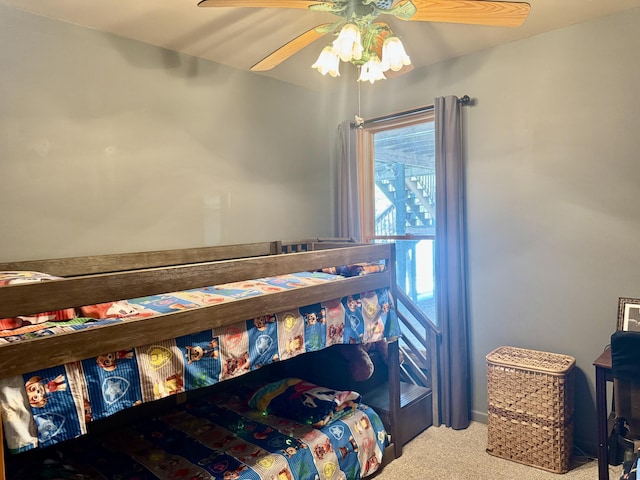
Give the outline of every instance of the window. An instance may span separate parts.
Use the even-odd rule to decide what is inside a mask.
[[[379,242],[392,241],[396,242],[397,264],[397,283],[414,302],[418,304],[431,320],[436,324],[434,262],[436,177],[435,172],[435,136],[433,110],[423,109],[419,111],[366,122],[357,135],[360,175],[361,212],[363,240],[367,242]]]

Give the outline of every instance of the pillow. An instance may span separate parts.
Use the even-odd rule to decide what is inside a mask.
[[[297,378],[287,378],[282,380],[270,383],[262,387],[252,395],[248,402],[250,407],[271,414],[316,427],[322,427],[346,415],[357,408],[361,398],[359,393],[352,391],[338,391],[313,384]]]
[[[29,271],[0,271],[0,286],[28,283],[32,283],[53,280],[58,280],[62,278],[44,273]]]
[[[9,318],[0,319],[0,330],[6,330],[18,328],[22,326],[43,323],[49,321],[61,321],[71,319],[75,317],[75,312],[73,308],[47,312]],[[47,281],[58,280],[62,278],[44,273],[29,271],[4,271],[0,273],[0,286],[4,286]]]
[[[321,270],[326,273],[341,275],[347,277],[360,276],[372,273],[384,272],[385,268],[385,265],[381,263],[362,263],[358,264],[346,265],[341,266],[325,268]]]
[[[109,302],[85,306],[79,308],[81,315],[84,317],[95,319],[120,318],[126,318],[136,316],[151,316],[152,312],[145,311],[144,307],[131,303],[126,300],[120,300],[122,301]]]
[[[23,325],[23,321],[19,318],[3,318],[5,319],[0,319],[0,330],[10,330],[18,328],[22,326]]]

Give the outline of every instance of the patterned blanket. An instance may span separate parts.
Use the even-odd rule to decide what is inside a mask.
[[[96,357],[0,380],[0,407],[2,411],[5,438],[10,451],[14,453],[50,445],[85,434],[88,422],[107,417],[126,408],[172,395],[215,384],[259,368],[264,365],[341,343],[368,343],[398,335],[399,327],[388,290],[381,289],[251,319],[227,326],[116,352],[106,352]],[[78,318],[60,322],[46,322],[33,326],[42,328],[26,332],[16,332],[1,339],[6,342],[20,341],[35,336],[53,335],[83,328],[179,310],[323,282],[339,280],[338,276],[319,272],[295,274],[141,298],[91,308],[121,309],[117,317],[104,319]],[[122,315],[122,308],[131,309]]]
[[[388,443],[388,438],[378,414],[362,403],[348,414],[320,429],[250,409],[244,401],[229,400],[228,395],[201,399],[187,403],[155,418],[144,419],[126,428],[99,435],[85,436],[59,446],[55,452],[49,450],[28,452],[8,458],[7,475],[8,480],[57,478],[63,480],[117,478],[121,480],[173,479],[268,480],[355,480],[374,473],[381,463],[383,450]]]

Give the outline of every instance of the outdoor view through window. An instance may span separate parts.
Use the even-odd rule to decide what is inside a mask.
[[[365,216],[374,216],[367,223],[369,227],[365,237],[370,241],[392,241],[396,242],[397,266],[397,283],[436,325],[434,261],[436,180],[435,169],[435,140],[433,116],[431,112],[423,112],[418,115],[404,116],[365,126],[362,139],[369,147],[363,161],[368,164],[367,172],[369,197],[365,203]]]

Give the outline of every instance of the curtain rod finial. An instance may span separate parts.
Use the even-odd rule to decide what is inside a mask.
[[[468,95],[465,95],[458,99],[458,102],[462,105],[468,105],[472,104],[473,101],[472,100]]]

